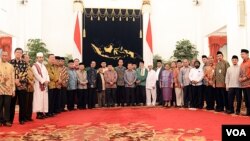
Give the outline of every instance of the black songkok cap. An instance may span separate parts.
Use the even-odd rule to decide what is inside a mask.
[[[220,50],[219,52],[218,50],[217,55],[219,54],[223,55],[223,54]]]
[[[158,60],[156,61],[162,63],[162,60]]]
[[[59,56],[55,56],[56,61],[57,60],[60,60],[61,57]]]
[[[202,58],[207,58],[207,56],[206,55],[202,55]]]
[[[73,63],[75,62],[71,59],[72,60],[68,60],[68,63]]]
[[[243,53],[243,52],[248,54],[250,52],[246,49],[241,49],[241,53]]]
[[[233,59],[238,59],[238,56],[237,55],[233,55],[232,58]]]
[[[182,62],[181,60],[177,60],[177,64],[179,62],[183,63]]]
[[[144,63],[144,61],[142,60],[138,61],[141,63]]]

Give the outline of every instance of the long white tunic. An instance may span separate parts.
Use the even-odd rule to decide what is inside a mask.
[[[149,89],[153,89],[153,87],[156,87],[157,74],[154,70],[150,70],[149,72],[148,70],[148,74],[146,80],[146,88]]]
[[[39,82],[43,84],[45,81],[49,81],[50,80],[49,77],[48,72],[44,64],[42,64],[38,62],[35,63],[41,68],[41,72],[43,77],[39,74],[35,65],[32,66],[32,70],[34,74],[35,78],[34,90],[33,101],[33,112],[48,112],[48,88],[46,87],[44,91],[41,91],[39,84]]]

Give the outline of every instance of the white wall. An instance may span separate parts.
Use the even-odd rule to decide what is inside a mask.
[[[229,12],[228,8],[230,8],[228,4],[228,1],[230,0],[201,0],[201,2],[199,6],[200,8],[200,12],[201,14],[199,19],[201,24],[200,31],[201,34],[200,39],[202,42],[203,54],[208,55],[209,55],[208,36],[215,31],[227,25],[228,12]]]
[[[242,27],[238,26],[238,5],[237,0],[202,0],[201,7],[201,32],[203,40],[203,42],[204,54],[209,55],[208,39],[207,38],[210,34],[214,32],[220,28],[224,26],[226,26],[227,30],[227,57],[226,59],[230,62],[232,55],[237,55],[240,59],[240,50],[243,48],[247,48],[249,49],[248,45],[248,41],[249,39],[248,34],[250,33],[249,26],[250,18],[247,18],[246,26]],[[250,13],[250,1],[246,0],[247,11],[246,11],[248,16]]]
[[[153,40],[154,54],[158,54],[164,58],[168,59],[173,55],[173,51],[175,50],[176,41],[178,41],[182,39],[187,39],[191,41],[193,43],[197,45],[197,49],[201,52],[202,50],[198,42],[199,31],[198,27],[197,18],[199,16],[198,7],[194,6],[191,0],[152,0],[151,5],[152,3],[152,13],[151,15],[152,23]]]
[[[64,0],[62,3],[62,0],[43,0],[42,3],[42,18],[41,16],[42,22],[42,38],[50,52],[55,54],[56,55],[64,56],[67,54],[73,54],[74,43],[73,37],[75,20],[76,16],[73,11],[72,0]]]
[[[16,0],[0,0],[0,30],[8,35],[13,37],[12,49],[13,48],[20,47],[24,49],[24,50],[28,50],[26,48],[27,39],[32,38],[41,38],[41,0],[29,0],[27,5],[22,5]]]
[[[237,23],[237,0],[200,0],[200,6],[194,6],[191,0],[151,0],[152,9],[151,18],[153,40],[154,54],[158,54],[167,59],[173,55],[173,51],[175,48],[176,41],[183,39],[189,39],[192,43],[196,44],[200,55],[209,53],[207,36],[218,29],[224,26],[227,26],[228,40],[228,59],[230,59],[232,55],[239,52],[241,48],[249,48],[248,44],[250,29],[250,18],[247,18],[247,25],[244,27],[239,27]],[[73,54],[73,56],[81,58],[77,52],[74,42],[73,37],[76,15],[73,11],[73,0],[29,0],[27,5],[24,6],[17,3],[17,0],[0,0],[0,30],[9,34],[14,37],[13,44],[14,48],[17,46],[24,48],[28,38],[41,38],[46,43],[49,50],[57,55],[63,56],[67,54]],[[140,9],[142,0],[85,0],[85,8],[131,8]],[[247,15],[250,15],[250,2],[246,0],[247,4]]]
[[[17,34],[16,27],[17,26],[16,23],[18,22],[17,9],[17,2],[14,0],[0,0],[0,30],[3,32],[10,34],[11,36],[15,36]]]

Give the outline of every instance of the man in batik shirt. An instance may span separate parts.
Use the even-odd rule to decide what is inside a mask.
[[[13,66],[15,70],[15,76],[16,92],[16,96],[12,98],[11,103],[10,115],[10,119],[11,123],[13,123],[15,112],[15,107],[17,98],[18,98],[19,106],[19,123],[23,125],[26,120],[25,113],[27,90],[28,79],[27,78],[27,63],[24,61],[22,59],[23,50],[20,48],[16,48],[14,52],[15,56],[15,59],[12,59],[10,62]]]
[[[217,112],[221,112],[228,109],[228,95],[226,91],[226,89],[225,78],[227,69],[230,65],[229,64],[226,60],[223,59],[223,53],[220,51],[218,51],[217,54],[217,58],[218,62],[215,67],[214,76],[214,85],[216,92],[215,99],[216,97],[216,110]],[[227,109],[224,109],[225,108]]]

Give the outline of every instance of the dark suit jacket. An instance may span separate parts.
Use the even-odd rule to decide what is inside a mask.
[[[102,83],[102,81],[100,73],[97,73],[97,81],[96,79],[97,92],[101,92],[102,90],[102,86],[103,88]]]
[[[160,79],[161,74],[164,69],[163,65],[160,70],[158,77],[157,75],[158,79],[159,81]],[[157,71],[157,68],[154,70]]]

